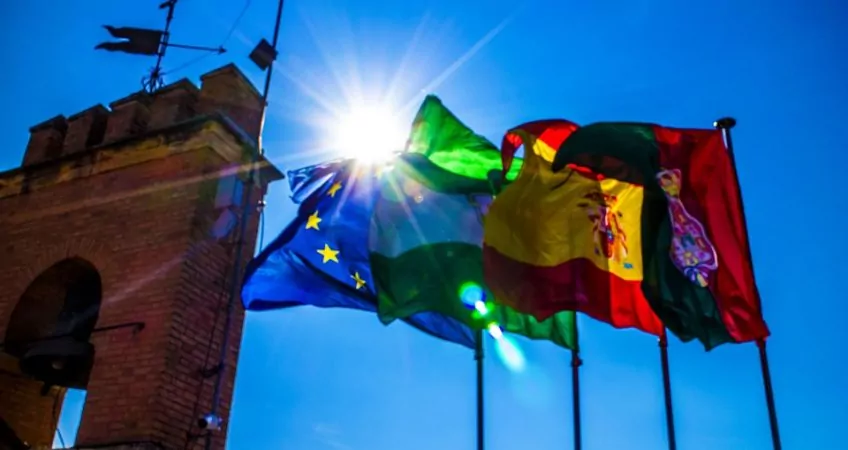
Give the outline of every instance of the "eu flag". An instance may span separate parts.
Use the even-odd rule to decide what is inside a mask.
[[[266,248],[248,265],[242,290],[242,299],[247,310],[276,309],[302,305],[351,308],[372,312],[377,312],[377,292],[372,278],[369,257],[369,230],[374,206],[379,190],[383,167],[358,165],[354,160],[346,159],[299,169],[288,173],[293,200],[299,204],[297,216],[270,245]],[[409,317],[406,321],[418,329],[439,338],[472,348],[474,344],[472,331],[459,321],[441,314],[426,312]]]

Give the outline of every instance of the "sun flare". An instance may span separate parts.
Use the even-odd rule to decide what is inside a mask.
[[[382,162],[387,160],[396,152],[403,150],[410,128],[400,120],[400,115],[392,108],[385,105],[360,105],[352,108],[339,117],[339,122],[334,128],[332,140],[332,146],[344,156],[356,158],[367,163]]]

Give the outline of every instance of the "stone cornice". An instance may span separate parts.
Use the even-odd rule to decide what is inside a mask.
[[[223,114],[212,114],[193,118],[187,121],[129,138],[92,148],[57,159],[14,169],[0,173],[0,199],[25,194],[79,178],[116,170],[179,153],[198,150],[213,151],[229,162],[244,164],[244,173],[249,167],[250,157],[255,158],[262,182],[269,183],[283,178],[283,174],[263,156],[258,154],[255,141]]]

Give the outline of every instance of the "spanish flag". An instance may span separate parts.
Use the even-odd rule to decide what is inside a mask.
[[[750,263],[745,254],[747,244],[733,171],[719,131],[671,129],[648,124],[602,123],[581,127],[564,120],[525,123],[507,133],[501,146],[504,171],[509,169],[517,148],[524,146],[524,164],[516,179],[497,196],[486,218],[484,237],[484,276],[496,300],[541,320],[561,310],[576,310],[619,328],[634,328],[659,336],[665,327],[685,341],[697,338],[709,349],[726,342],[743,342],[768,336]]]

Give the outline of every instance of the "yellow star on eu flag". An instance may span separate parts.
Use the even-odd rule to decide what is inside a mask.
[[[307,222],[305,228],[306,229],[312,229],[319,230],[319,226],[318,225],[322,220],[318,215],[317,211],[314,212],[314,213],[309,216],[308,215]]]
[[[335,182],[329,189],[327,193],[330,197],[334,197],[337,192],[342,188],[342,184],[339,182]]]
[[[326,263],[332,261],[338,263],[339,261],[337,257],[340,252],[339,250],[334,250],[329,247],[329,245],[325,244],[323,249],[318,249],[317,252],[322,255],[323,259],[322,263]]]
[[[359,273],[355,272],[351,277],[355,282],[355,288],[358,290],[362,288],[366,285],[366,280],[362,279]]]

